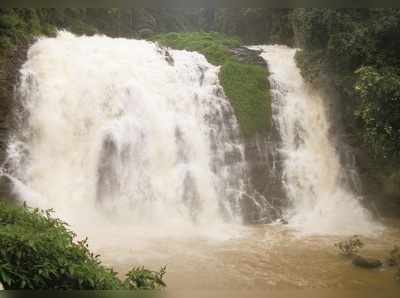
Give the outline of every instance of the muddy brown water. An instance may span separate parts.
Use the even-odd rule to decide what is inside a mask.
[[[157,268],[167,264],[166,280],[169,292],[193,291],[197,293],[218,293],[218,297],[234,297],[234,294],[251,292],[253,297],[264,296],[270,292],[272,297],[282,295],[294,296],[295,293],[307,296],[308,290],[325,297],[340,293],[340,297],[393,297],[400,297],[400,282],[395,279],[396,268],[384,267],[372,270],[353,267],[350,259],[340,255],[334,246],[335,242],[348,238],[343,236],[303,236],[281,225],[258,225],[243,227],[238,236],[219,241],[202,238],[187,238],[183,239],[171,238],[149,240],[136,246],[134,239],[130,248],[111,245],[107,248],[97,249],[106,263],[113,266],[122,276],[133,266],[143,265],[149,268]],[[400,245],[400,220],[385,220],[386,228],[381,234],[369,237],[359,236],[366,246],[359,251],[361,255],[385,260],[394,245]]]

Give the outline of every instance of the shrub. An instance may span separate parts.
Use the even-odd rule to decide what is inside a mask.
[[[363,135],[363,139],[369,146],[372,153],[376,156],[381,156],[385,158],[392,157],[399,158],[400,142],[400,131],[399,127],[400,115],[400,76],[397,69],[387,68],[379,70],[373,67],[362,67],[356,73],[358,77],[355,87],[355,90],[362,100],[360,105],[356,111],[356,115],[362,122],[364,130]]]
[[[163,276],[164,276],[166,272],[166,268],[164,265],[159,272],[153,271],[148,270],[143,267],[138,267],[133,269],[127,273],[127,277],[124,283],[127,289],[145,289],[150,290],[159,289],[165,287],[166,285],[163,280]]]
[[[364,244],[359,238],[356,234],[355,236],[354,236],[347,240],[336,243],[335,242],[335,246],[341,253],[342,254],[346,256],[351,256],[355,255],[358,251],[358,250],[364,246]]]
[[[165,268],[158,274],[152,273],[155,281],[151,283],[136,282],[136,287],[125,287],[128,283],[133,284],[138,277],[150,275],[144,268],[134,270],[134,274],[128,274],[127,281],[123,282],[117,278],[116,273],[112,269],[104,267],[101,263],[98,256],[90,252],[86,239],[74,242],[75,235],[64,222],[51,216],[52,211],[41,211],[37,209],[30,209],[25,207],[11,206],[0,202],[0,281],[6,289],[56,289],[65,290],[74,289],[97,290],[135,289],[144,287],[148,289],[152,284],[165,286],[161,279],[165,273]]]

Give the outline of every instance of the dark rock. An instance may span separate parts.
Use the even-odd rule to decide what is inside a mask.
[[[288,221],[286,219],[282,218],[278,220],[279,223],[283,225],[288,225]]]
[[[282,184],[282,175],[280,165],[282,164],[279,160],[279,156],[275,154],[278,142],[272,133],[268,136],[257,132],[255,136],[244,138],[244,155],[247,167],[249,189],[248,192],[249,196],[245,196],[241,201],[241,205],[246,223],[270,223],[275,221],[282,217],[281,210],[285,209],[288,202]]]
[[[236,48],[230,49],[230,51],[233,55],[236,60],[243,63],[259,65],[265,67],[266,67],[266,63],[264,59],[260,56],[261,51],[252,50],[245,47],[238,47],[240,48]]]
[[[357,256],[353,259],[352,264],[355,266],[368,269],[372,269],[377,268],[382,266],[382,262],[380,260],[376,259],[366,258],[361,256]]]
[[[170,53],[168,53],[170,52],[166,50],[165,53],[165,59],[168,64],[172,66],[174,65],[174,60]]]

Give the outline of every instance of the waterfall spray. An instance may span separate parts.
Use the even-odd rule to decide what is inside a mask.
[[[78,37],[66,32],[59,32],[57,38],[41,38],[29,50],[27,62],[22,67],[18,94],[27,117],[21,123],[10,143],[8,153],[10,175],[20,182],[14,184],[17,193],[32,206],[43,208],[54,208],[58,215],[76,225],[107,225],[111,222],[133,226],[163,226],[167,233],[181,226],[200,225],[206,226],[222,223],[241,223],[241,216],[238,193],[243,192],[245,177],[238,125],[229,102],[225,97],[218,79],[219,68],[210,64],[198,53],[162,49],[157,44],[141,40],[114,39],[103,36]],[[238,156],[236,160],[228,159],[231,155]],[[26,195],[27,190],[36,195]]]

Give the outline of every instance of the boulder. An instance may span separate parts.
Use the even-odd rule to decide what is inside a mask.
[[[370,269],[377,268],[382,266],[382,262],[380,260],[376,259],[366,258],[361,256],[357,256],[353,259],[352,264],[355,266],[363,268]]]
[[[233,54],[234,58],[238,61],[243,63],[259,65],[263,67],[267,67],[265,60],[260,56],[261,52],[261,51],[249,49],[245,47],[240,47],[238,48],[234,48],[230,49],[231,54]]]
[[[4,288],[1,282],[0,283],[0,290],[4,290]]]

